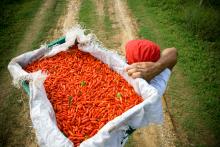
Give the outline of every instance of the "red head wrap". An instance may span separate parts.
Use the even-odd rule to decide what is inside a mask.
[[[125,49],[126,47],[126,57],[128,64],[131,64],[137,62],[148,62],[146,61],[152,62],[156,62],[160,57],[160,47],[154,43],[148,40],[132,40],[127,43]]]

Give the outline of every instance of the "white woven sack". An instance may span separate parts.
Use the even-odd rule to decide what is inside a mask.
[[[44,46],[36,50],[25,53],[12,59],[8,66],[10,73],[13,78],[13,84],[19,88],[22,80],[29,80],[30,96],[29,104],[30,110],[30,114],[34,129],[35,127],[38,143],[42,147],[71,147],[75,145],[67,138],[63,134],[58,128],[56,122],[55,114],[52,106],[46,95],[45,89],[43,83],[46,78],[46,74],[39,71],[32,73],[28,73],[21,68],[24,67],[28,64],[38,59],[53,56],[59,52],[67,50],[70,46],[74,45],[76,38],[80,44],[78,46],[80,50],[89,53],[102,61],[115,71],[121,75],[128,83],[132,85],[138,95],[142,97],[144,101],[130,109],[106,124],[98,133],[80,144],[80,147],[119,147],[123,145],[128,135],[128,131],[132,129],[136,129],[152,123],[162,123],[162,115],[161,96],[155,88],[150,85],[144,80],[140,78],[136,79],[133,79],[128,76],[124,69],[128,65],[118,54],[108,50],[103,47],[100,44],[92,34],[85,35],[83,30],[80,26],[76,26],[69,31],[66,35],[66,42],[60,45],[55,46],[51,48]]]

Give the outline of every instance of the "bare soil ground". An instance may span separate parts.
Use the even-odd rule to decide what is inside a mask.
[[[128,10],[127,6],[125,2],[120,0],[114,0],[114,6],[115,16],[115,20],[116,20],[118,25],[120,28],[120,39],[117,41],[121,44],[119,48],[123,53],[124,55],[125,48],[124,50],[125,45],[128,40],[136,39],[138,38],[137,33],[137,26],[136,22],[131,16],[131,14]]]
[[[52,34],[48,36],[48,40],[52,40],[57,39],[65,34],[67,30],[71,29],[70,28],[78,23],[78,14],[80,6],[80,0],[69,0],[67,4],[69,4],[66,7],[66,11],[64,16],[60,16],[60,17],[57,24],[55,29],[51,29],[50,34]]]

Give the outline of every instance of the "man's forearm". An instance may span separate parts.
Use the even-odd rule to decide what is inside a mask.
[[[165,69],[168,68],[171,70],[175,65],[177,61],[177,50],[174,48],[166,48],[168,49],[164,49],[159,60],[156,62],[142,62],[134,63],[126,68],[126,70],[129,76],[130,76],[133,78],[139,78],[141,77],[148,81],[149,81],[154,78],[154,77],[160,73]]]

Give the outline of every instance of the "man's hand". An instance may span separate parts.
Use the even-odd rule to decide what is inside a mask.
[[[137,62],[139,63],[134,63],[126,68],[126,70],[129,76],[131,76],[133,78],[143,78],[148,81],[149,81],[161,72],[162,69],[161,68],[160,64],[156,62],[157,63],[151,62]]]
[[[177,52],[176,48],[166,48],[168,49],[164,49],[159,60],[156,62],[141,62],[135,63],[133,64],[128,66],[125,70],[127,71],[128,75],[132,77],[133,78],[143,78],[148,81],[149,81],[152,79],[161,72],[168,67],[171,71],[177,62]]]

